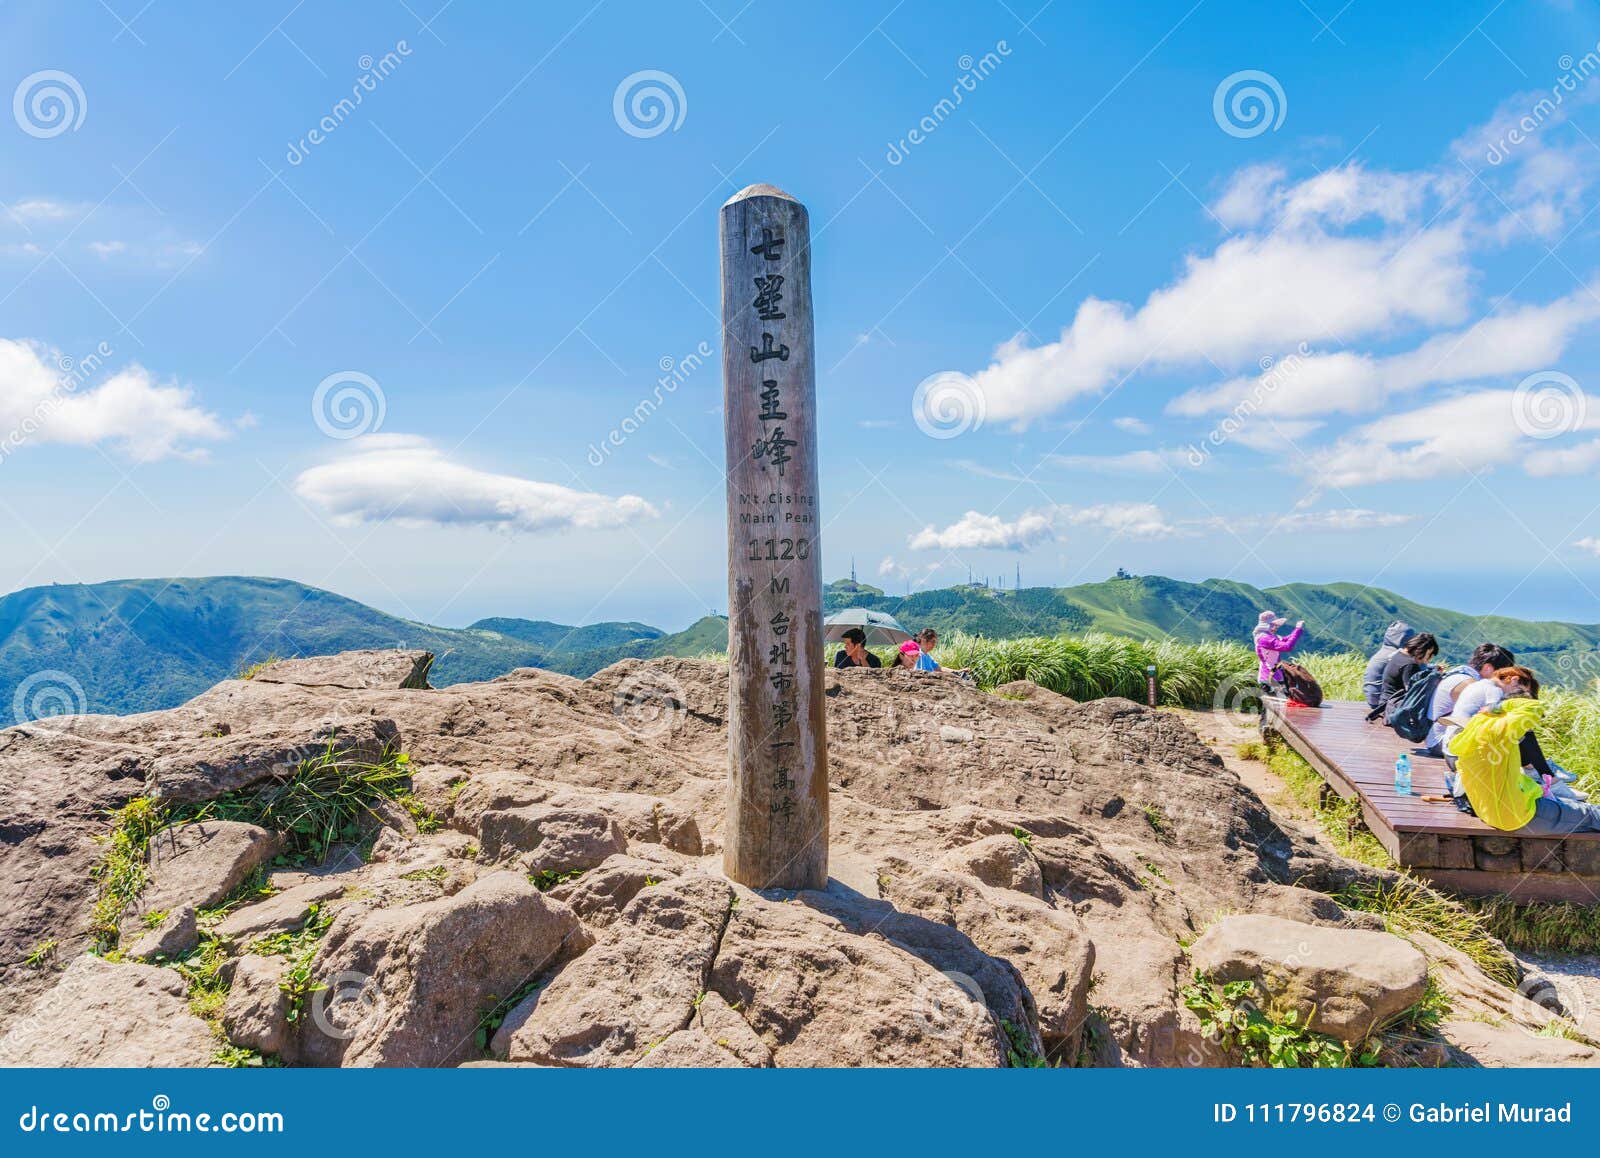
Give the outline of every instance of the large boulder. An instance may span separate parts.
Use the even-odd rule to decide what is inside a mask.
[[[337,879],[308,881],[278,892],[267,898],[234,910],[211,930],[214,936],[245,945],[257,938],[298,929],[312,916],[313,908],[339,897],[345,890],[345,883]]]
[[[378,764],[398,744],[398,733],[393,720],[336,714],[317,719],[240,730],[222,729],[195,739],[185,748],[149,758],[144,773],[150,794],[164,801],[186,803],[213,800],[228,793],[291,776],[304,762],[332,758],[335,762],[354,766]]]
[[[902,861],[890,861],[879,874],[884,895],[900,909],[961,930],[982,952],[1011,964],[1022,974],[1036,1006],[1040,1034],[1052,1059],[1074,1062],[1088,1013],[1088,995],[1096,958],[1095,947],[1078,917],[1070,910],[1055,909],[1033,895],[1005,887],[990,887],[970,877],[936,869],[918,869]]]
[[[1295,1010],[1303,1026],[1357,1044],[1424,997],[1428,978],[1428,958],[1405,940],[1384,932],[1316,926],[1269,915],[1240,915],[1224,918],[1192,945],[1190,954],[1196,972],[1217,983],[1249,980],[1257,985],[1268,1008],[1280,1011]]]
[[[641,889],[594,946],[508,1016],[491,1046],[494,1053],[509,1060],[568,1066],[617,1067],[633,1066],[673,1034],[689,1026],[725,928],[734,897],[733,889],[723,880],[697,874]]]
[[[880,933],[859,926],[855,929],[809,903],[825,895],[800,893],[793,902],[776,903],[741,890],[710,975],[708,988],[736,1008],[770,1049],[779,1067],[826,1066],[1000,1066],[1006,1063],[1006,1040],[975,979],[961,970],[942,971]]]
[[[618,823],[599,809],[535,805],[485,813],[479,825],[483,858],[498,862],[517,860],[529,873],[563,873],[594,868],[611,856],[627,851],[627,842]]]
[[[230,1041],[236,1045],[255,1050],[267,1057],[283,1054],[290,1041],[291,1029],[289,995],[282,987],[281,982],[288,963],[284,957],[269,957],[247,954],[235,963],[222,1017],[222,1025]]]
[[[482,878],[453,896],[376,911],[353,906],[337,916],[312,964],[313,979],[325,988],[312,991],[294,1039],[285,1046],[284,1059],[312,1066],[451,1066],[474,1056],[474,1034],[484,1013],[589,944],[577,916],[566,906],[543,895],[521,874],[500,871]]]
[[[188,1067],[209,1065],[218,1045],[206,1024],[190,1012],[186,984],[175,970],[135,964],[114,964],[86,954],[73,960],[54,988],[41,995],[0,1040],[0,1065],[48,1068],[89,1067]]]
[[[549,896],[570,905],[590,929],[600,929],[609,926],[623,910],[642,890],[677,878],[681,874],[676,867],[625,855],[615,855],[608,858],[597,867],[550,890]]]
[[[347,689],[428,689],[428,673],[434,658],[431,652],[420,650],[362,650],[334,655],[278,660],[253,673],[250,678],[263,683],[293,684],[308,687],[329,687]]]
[[[149,849],[149,882],[138,900],[137,912],[168,912],[188,903],[200,909],[216,906],[282,850],[282,837],[267,828],[235,821],[203,820],[166,828],[151,837]]]
[[[136,961],[175,960],[191,951],[198,945],[199,937],[196,906],[186,903],[167,914],[161,922],[146,932],[124,950],[125,957]]]

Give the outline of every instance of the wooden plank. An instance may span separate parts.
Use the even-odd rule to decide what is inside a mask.
[[[1520,901],[1567,900],[1587,904],[1600,903],[1600,833],[1576,834],[1563,839],[1518,836],[1498,830],[1447,802],[1423,800],[1422,796],[1444,796],[1447,765],[1379,724],[1367,724],[1365,705],[1331,700],[1317,710],[1270,699],[1264,704],[1263,725],[1277,731],[1343,798],[1358,800],[1364,822],[1396,862],[1447,888],[1480,895],[1504,895]],[[1411,755],[1414,795],[1401,797],[1393,789],[1394,762],[1402,752]]]

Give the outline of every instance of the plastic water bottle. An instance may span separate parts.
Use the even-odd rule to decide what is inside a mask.
[[[1394,787],[1397,795],[1406,796],[1412,795],[1412,773],[1411,764],[1408,753],[1401,753],[1395,763],[1395,774]]]

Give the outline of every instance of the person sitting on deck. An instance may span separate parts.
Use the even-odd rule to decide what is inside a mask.
[[[1541,749],[1535,732],[1542,710],[1535,685],[1507,690],[1504,701],[1473,716],[1451,742],[1461,786],[1476,816],[1500,831],[1530,836],[1562,836],[1582,832],[1600,832],[1600,807],[1550,794],[1554,774]]]
[[[866,635],[860,628],[850,628],[843,633],[842,638],[843,648],[836,654],[833,667],[838,668],[864,667],[871,668],[881,668],[882,664],[878,657],[866,649]]]
[[[1457,767],[1451,744],[1473,717],[1483,711],[1492,709],[1508,697],[1527,696],[1537,700],[1540,686],[1536,676],[1529,668],[1518,666],[1509,666],[1495,671],[1491,676],[1469,683],[1460,693],[1449,716],[1441,722],[1451,729],[1443,744],[1443,755],[1452,772]]]
[[[1440,650],[1436,639],[1431,633],[1421,633],[1412,637],[1386,664],[1381,681],[1381,699],[1375,706],[1374,719],[1390,703],[1403,694],[1408,683],[1415,672],[1433,661]]]
[[[1370,657],[1363,675],[1363,693],[1369,707],[1376,709],[1385,701],[1383,685],[1387,665],[1391,658],[1419,633],[1402,621],[1396,621],[1390,625],[1383,635],[1380,647]]]
[[[1284,655],[1296,645],[1303,633],[1304,623],[1300,620],[1288,635],[1278,636],[1275,632],[1286,623],[1285,619],[1277,616],[1271,611],[1262,611],[1253,633],[1254,648],[1259,660],[1258,679],[1263,690],[1271,694],[1279,694],[1281,690],[1282,674],[1279,667]]]
[[[1430,714],[1434,722],[1424,742],[1428,755],[1438,757],[1444,755],[1443,744],[1459,728],[1447,719],[1454,710],[1458,699],[1472,683],[1491,677],[1498,669],[1512,667],[1515,662],[1513,654],[1502,646],[1494,644],[1481,644],[1473,653],[1467,665],[1453,669],[1443,676],[1435,689]]]

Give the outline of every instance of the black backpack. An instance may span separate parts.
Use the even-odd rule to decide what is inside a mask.
[[[1322,704],[1324,696],[1319,683],[1305,667],[1291,661],[1283,661],[1278,665],[1287,698],[1309,707],[1317,707]]]
[[[1432,725],[1432,701],[1442,675],[1434,666],[1424,666],[1412,674],[1401,693],[1390,701],[1384,721],[1401,737],[1413,743],[1420,743],[1425,739]]]

